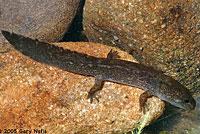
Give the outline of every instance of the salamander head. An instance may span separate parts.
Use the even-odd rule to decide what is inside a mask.
[[[177,107],[181,108],[185,110],[193,110],[195,108],[196,104],[196,103],[189,90],[182,85],[181,84],[170,77],[169,76],[165,82],[161,82],[160,85],[159,91],[157,95],[155,96],[157,96],[161,99],[166,101]]]

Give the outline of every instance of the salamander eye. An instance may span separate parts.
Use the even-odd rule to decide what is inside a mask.
[[[190,104],[190,100],[188,99],[184,99],[184,103],[188,104],[189,102]]]

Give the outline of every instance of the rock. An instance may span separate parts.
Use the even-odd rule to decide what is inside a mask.
[[[199,77],[200,73],[199,69],[200,59],[199,61],[200,53],[199,45],[200,43],[200,34],[199,30],[200,28],[199,22],[200,18],[200,2],[193,0],[189,1],[185,0],[171,0],[165,1],[155,0],[151,1],[143,0],[121,0],[117,1],[97,0],[87,0],[85,4],[83,21],[84,29],[86,35],[90,41],[118,47],[124,49],[131,54],[140,62],[147,65],[153,66],[157,69],[162,70],[168,75],[172,76],[184,85],[193,91],[200,87]]]
[[[17,129],[17,131],[30,130],[34,131],[34,129],[45,131],[49,134],[60,133],[58,134],[67,133],[80,133],[84,134],[103,133],[121,133],[129,131],[139,127],[139,123],[144,119],[145,115],[139,111],[139,95],[145,91],[138,88],[128,86],[110,82],[105,82],[103,90],[99,93],[101,97],[99,102],[95,101],[91,104],[87,97],[88,92],[94,83],[94,78],[70,73],[55,67],[39,63],[28,58],[10,46],[9,51],[0,54],[0,127],[2,130],[6,128],[13,129]],[[95,43],[72,43],[57,43],[59,46],[90,55],[98,57],[106,57],[111,48],[110,47]],[[146,125],[147,125],[154,121],[163,113],[165,103],[156,97],[148,98],[147,105],[149,108],[149,114]],[[136,62],[130,55],[116,48],[112,48],[113,50],[117,50],[122,59]],[[7,46],[8,45],[0,45],[0,48]]]
[[[50,42],[54,42],[59,41],[67,30],[71,23],[76,13],[78,7],[81,0],[41,0],[14,0],[16,1],[10,0],[1,0],[0,9],[0,30],[5,30],[13,32],[34,38]],[[2,38],[2,36],[0,33],[0,38]]]

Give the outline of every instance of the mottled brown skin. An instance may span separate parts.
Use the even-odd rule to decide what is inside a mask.
[[[9,42],[18,50],[25,55],[30,57],[35,60],[49,65],[55,66],[67,71],[78,74],[95,77],[95,83],[89,92],[88,97],[91,98],[91,103],[95,97],[98,101],[97,95],[97,91],[101,90],[104,81],[109,81],[127,85],[138,87],[146,91],[140,96],[140,104],[142,108],[148,97],[152,96],[156,96],[180,108],[187,110],[191,110],[195,108],[196,103],[188,89],[170,77],[165,75],[161,72],[153,69],[152,67],[148,67],[137,63],[116,59],[116,52],[110,52],[107,58],[99,58],[61,48],[54,45],[36,40],[26,37],[5,31],[2,31],[2,33]]]

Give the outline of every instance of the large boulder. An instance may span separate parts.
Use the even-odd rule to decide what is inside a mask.
[[[0,0],[0,30],[5,30],[31,37],[50,42],[55,42],[61,39],[66,31],[70,25],[77,11],[77,9],[81,0],[22,0]],[[2,36],[0,33],[0,37],[2,40]]]
[[[146,105],[147,105],[149,110],[145,114],[140,110],[139,103],[139,97],[144,91],[138,88],[128,86],[110,82],[105,82],[102,90],[99,94],[101,97],[98,103],[96,100],[91,104],[87,98],[88,92],[94,84],[94,77],[88,77],[76,74],[70,73],[61,69],[34,61],[28,57],[23,55],[18,51],[13,48],[9,48],[9,51],[0,54],[0,129],[17,129],[18,133],[21,130],[41,130],[41,132],[47,131],[48,134],[67,134],[84,134],[105,133],[123,133],[138,128],[143,121],[147,125],[157,119],[164,112],[164,102],[156,97],[148,98]],[[59,46],[90,55],[98,57],[106,57],[111,48],[107,46],[95,43],[73,43],[70,42],[66,43],[58,43]],[[122,59],[136,62],[132,57],[123,51],[115,48],[111,49],[118,51]]]
[[[133,55],[141,63],[156,67],[158,69],[162,70],[176,79],[193,91],[200,87],[199,77],[200,51],[199,47],[200,41],[200,27],[199,23],[200,17],[200,2],[195,0],[154,0],[113,0],[86,0],[83,20],[84,28],[86,35],[90,41],[118,47],[124,49]]]

